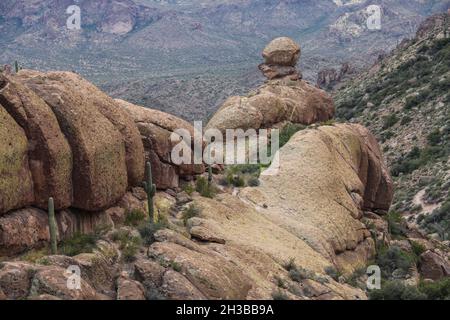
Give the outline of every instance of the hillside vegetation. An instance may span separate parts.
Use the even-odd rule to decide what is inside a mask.
[[[371,129],[377,136],[382,144],[396,187],[393,210],[407,214],[410,222],[418,223],[425,231],[445,240],[449,240],[450,199],[449,195],[450,179],[449,163],[450,145],[450,45],[448,15],[442,14],[431,17],[420,27],[415,38],[401,43],[391,54],[378,62],[366,73],[355,79],[335,94],[337,114],[340,118],[362,123]]]

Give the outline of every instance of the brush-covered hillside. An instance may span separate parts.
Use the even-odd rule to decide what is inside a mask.
[[[423,231],[443,240],[449,240],[450,200],[449,192],[450,177],[450,47],[449,14],[433,15],[421,25],[414,39],[403,41],[390,55],[383,57],[369,70],[348,83],[335,94],[337,113],[340,118],[362,123],[378,136],[396,185],[393,210],[407,216],[409,222],[413,224],[417,223]]]

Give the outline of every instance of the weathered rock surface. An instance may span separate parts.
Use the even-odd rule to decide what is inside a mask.
[[[123,136],[109,120],[99,111],[92,93],[83,89],[81,84],[74,83],[72,74],[61,72],[40,73],[25,71],[21,71],[19,77],[25,84],[39,95],[52,109],[64,134],[68,140],[73,154],[73,169],[72,173],[73,189],[73,207],[91,211],[104,209],[118,201],[125,193],[128,186],[125,145]]]
[[[145,290],[143,286],[140,282],[136,281],[124,276],[120,276],[117,281],[117,300],[146,300],[145,295]]]
[[[47,208],[49,197],[53,197],[56,209],[66,208],[70,206],[72,202],[72,155],[70,147],[65,137],[62,133],[56,118],[51,109],[44,101],[31,90],[12,78],[7,78],[0,75],[0,102],[17,123],[23,128],[26,134],[29,146],[28,148],[29,164],[33,180],[35,205],[42,208]]]
[[[194,134],[194,130],[193,126],[183,120],[160,111],[137,106],[122,100],[116,100],[119,105],[133,118],[140,132],[142,140],[144,144],[146,160],[151,162],[154,173],[153,175],[155,183],[159,189],[175,188],[178,187],[178,176],[190,176],[202,173],[206,170],[203,165],[193,165],[189,164],[181,165],[174,165],[171,161],[171,153],[173,148],[179,141],[172,142],[171,137],[172,133],[176,130],[183,129],[188,131],[193,140]],[[190,144],[187,148],[193,148]]]
[[[6,256],[10,256],[24,252],[28,249],[37,248],[44,244],[49,242],[49,237],[48,216],[47,212],[36,208],[27,208],[10,212],[0,217],[0,255]],[[112,228],[116,224],[123,224],[126,213],[135,210],[145,211],[145,205],[146,199],[141,200],[135,197],[132,192],[127,192],[123,198],[119,201],[118,206],[104,211],[92,212],[86,212],[81,210],[71,209],[67,209],[55,213],[58,228],[57,233],[58,239],[62,240],[70,237],[76,233],[93,233],[99,228]],[[121,215],[116,217],[116,213]]]
[[[264,50],[262,54],[267,64],[279,65],[284,66],[295,66],[300,57],[301,51],[300,46],[291,39],[287,37],[281,37],[275,39],[270,42]]]
[[[7,112],[1,104],[0,105],[0,199],[0,216],[8,211],[29,205],[34,201],[33,184],[28,162],[28,142],[24,131]]]
[[[334,105],[331,97],[322,90],[318,89],[304,81],[294,81],[287,78],[277,80],[273,80],[264,85],[257,90],[255,95],[251,95],[246,97],[231,97],[223,104],[207,125],[207,129],[217,129],[224,132],[228,129],[240,128],[245,130],[250,129],[269,128],[277,126],[285,122],[290,122],[308,125],[317,122],[325,121],[331,119],[334,114]]]
[[[448,260],[432,251],[429,250],[421,254],[419,267],[421,275],[426,279],[439,280],[445,277],[450,277],[450,264]]]

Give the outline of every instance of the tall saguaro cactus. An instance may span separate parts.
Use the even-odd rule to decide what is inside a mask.
[[[15,72],[18,73],[20,69],[19,62],[16,60],[14,64],[15,68]]]
[[[48,211],[49,229],[50,233],[51,251],[53,255],[57,254],[57,240],[56,227],[56,223],[54,207],[54,199],[51,197],[48,202]]]
[[[147,161],[146,166],[146,182],[145,180],[143,184],[145,190],[147,194],[148,207],[149,213],[150,223],[154,223],[154,212],[153,197],[155,196],[156,192],[156,186],[157,185],[153,184],[152,173],[151,163]]]

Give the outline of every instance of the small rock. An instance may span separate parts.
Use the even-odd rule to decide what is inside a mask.
[[[144,288],[142,284],[134,280],[122,276],[118,278],[117,285],[118,288],[117,293],[117,300],[145,300],[145,292]]]

